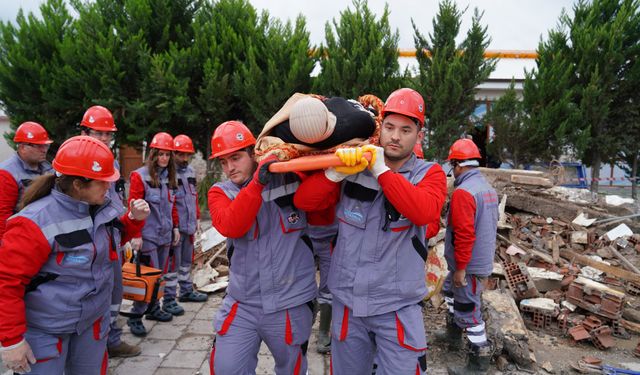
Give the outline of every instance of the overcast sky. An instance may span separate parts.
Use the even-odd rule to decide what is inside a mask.
[[[488,32],[492,40],[489,49],[526,50],[535,50],[541,36],[546,37],[548,30],[555,27],[559,16],[564,8],[570,12],[574,1],[570,0],[455,0],[461,9],[468,8],[467,12],[463,18],[462,31],[467,31],[475,7],[484,12],[483,24],[488,26]],[[293,20],[299,14],[305,16],[312,43],[317,45],[324,41],[324,30],[326,22],[339,18],[339,13],[349,7],[353,8],[351,1],[339,0],[318,0],[314,1],[304,0],[249,0],[256,8],[268,10],[271,16],[284,20],[289,19]],[[414,49],[411,19],[415,21],[424,36],[432,31],[432,20],[438,9],[439,0],[396,0],[392,1],[376,0],[369,0],[369,7],[377,14],[382,14],[385,4],[389,3],[391,27],[399,31],[400,37],[399,48]],[[0,0],[3,4],[0,8],[0,20],[7,21],[14,20],[20,8],[38,13],[38,7],[42,0]],[[521,77],[523,66],[529,69],[534,66],[532,61],[503,61],[499,65],[494,77],[499,78]],[[402,65],[411,64],[411,61],[404,61]]]

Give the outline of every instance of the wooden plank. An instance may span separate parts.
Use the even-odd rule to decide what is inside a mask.
[[[549,179],[541,177],[532,176],[516,175],[512,175],[510,179],[512,183],[537,186],[544,187],[554,187],[553,182]]]
[[[621,325],[626,329],[635,332],[636,334],[640,334],[640,324],[636,323],[623,319],[621,319]]]
[[[614,276],[627,281],[631,281],[640,283],[640,275],[614,266],[609,265],[580,254],[568,249],[560,249],[560,255],[564,258],[584,266],[590,266],[606,273],[611,276]]]
[[[610,249],[613,254],[620,260],[627,269],[637,274],[640,274],[640,270],[636,267],[626,258],[612,246],[611,245]]]

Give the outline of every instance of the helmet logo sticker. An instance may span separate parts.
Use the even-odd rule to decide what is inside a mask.
[[[423,111],[423,106],[424,105],[420,104],[418,106],[418,110],[421,114]]]
[[[179,147],[180,145],[179,141],[178,143],[177,141],[175,144],[176,147]]]
[[[243,141],[244,139],[244,135],[241,133],[237,133],[236,135],[236,139],[239,141]]]
[[[88,120],[90,122],[88,123],[93,123],[95,122],[95,118],[92,116],[90,116]]]
[[[404,105],[405,103],[404,99],[403,98],[400,102],[401,105]]]
[[[100,172],[102,169],[101,165],[96,161],[93,161],[92,170],[92,171],[96,172]]]
[[[291,224],[295,224],[298,222],[300,218],[298,213],[297,212],[293,212],[288,216],[287,221]]]
[[[27,135],[26,135],[28,139],[33,139],[34,137],[34,136],[31,132],[27,132]]]

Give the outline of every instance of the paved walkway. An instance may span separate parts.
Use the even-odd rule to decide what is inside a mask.
[[[209,364],[208,359],[213,338],[213,318],[222,300],[224,291],[209,295],[209,300],[205,303],[180,303],[187,310],[183,316],[175,317],[170,323],[158,323],[154,321],[144,321],[149,334],[144,339],[138,338],[130,334],[123,317],[119,317],[119,323],[125,325],[123,339],[130,344],[140,344],[142,348],[142,354],[138,357],[123,359],[110,359],[109,364],[109,375],[128,375],[132,374],[141,375],[209,375]],[[316,346],[317,320],[310,339],[308,355],[309,368],[308,375],[329,375],[329,356],[316,353]],[[274,362],[267,347],[263,344],[259,354],[259,362],[256,374],[261,375],[273,374]],[[446,374],[446,370],[442,368],[434,368],[431,358],[429,360],[430,369],[429,374]],[[7,375],[11,374],[0,362],[0,374]],[[128,306],[123,306],[123,310],[127,310]]]
[[[209,374],[209,364],[208,359],[213,339],[213,318],[222,300],[223,292],[218,292],[209,296],[209,300],[205,303],[180,303],[187,310],[183,316],[175,317],[171,323],[160,323],[145,320],[145,325],[149,333],[143,340],[128,333],[124,318],[120,318],[121,323],[125,324],[123,339],[129,343],[141,344],[142,354],[138,357],[123,359],[113,359],[109,361],[109,374],[118,375],[138,374],[143,375],[180,375]],[[310,346],[309,359],[309,374],[329,374],[329,358],[315,353],[315,343]],[[259,354],[259,362],[257,374],[272,374],[274,362],[267,348],[263,345]],[[312,336],[314,341],[315,330]]]

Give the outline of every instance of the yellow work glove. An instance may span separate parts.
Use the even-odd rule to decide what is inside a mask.
[[[337,155],[344,164],[344,166],[334,167],[337,172],[349,175],[358,173],[364,170],[370,164],[363,156],[363,151],[362,147],[355,147],[353,148],[348,148],[338,149],[335,154]]]
[[[358,173],[364,170],[368,165],[368,161],[362,157],[363,153],[360,147],[354,148],[345,148],[337,150],[335,154],[343,162],[344,166],[332,167],[325,170],[325,176],[330,180],[336,182],[340,182],[349,175]]]

